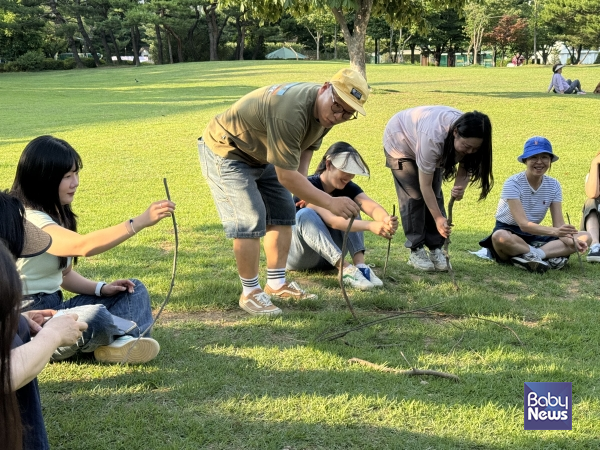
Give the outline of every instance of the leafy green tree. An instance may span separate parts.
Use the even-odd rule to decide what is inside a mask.
[[[301,14],[297,19],[298,23],[306,28],[315,42],[317,53],[316,59],[319,60],[320,56],[321,39],[327,29],[334,25],[335,19],[329,10],[322,8],[316,8],[311,10],[311,12],[307,14]]]

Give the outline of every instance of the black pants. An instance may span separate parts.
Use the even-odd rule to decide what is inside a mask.
[[[404,232],[407,239],[405,246],[413,250],[424,245],[431,249],[440,248],[444,243],[444,239],[437,230],[436,224],[424,200],[420,189],[417,164],[415,160],[409,159],[399,159],[389,156],[386,152],[386,167],[391,169],[394,179],[396,191],[399,203],[400,215]],[[436,197],[437,203],[442,213],[446,218],[442,188],[442,168],[437,168],[434,173],[432,187]]]

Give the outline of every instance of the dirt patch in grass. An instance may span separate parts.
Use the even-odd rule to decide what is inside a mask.
[[[242,320],[251,317],[242,311],[214,311],[192,312],[170,312],[164,311],[161,315],[159,322],[163,322],[165,324],[169,324],[175,322],[186,322],[190,321],[208,323],[218,323],[224,325],[232,325]]]

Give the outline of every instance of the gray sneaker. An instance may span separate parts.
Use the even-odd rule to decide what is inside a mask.
[[[537,255],[531,252],[529,252],[524,254],[510,258],[514,266],[515,266],[531,272],[539,273],[543,273],[547,271],[550,267],[548,263],[544,261]]]
[[[549,265],[551,269],[558,270],[563,268],[567,262],[569,258],[567,257],[556,257],[552,258],[549,258],[546,260]]]
[[[436,271],[434,264],[430,259],[427,253],[423,247],[421,247],[415,250],[412,250],[408,260],[408,264],[413,267],[420,270],[427,271]]]
[[[448,267],[445,256],[441,248],[437,248],[429,251],[429,257],[434,266],[436,271],[447,271]]]

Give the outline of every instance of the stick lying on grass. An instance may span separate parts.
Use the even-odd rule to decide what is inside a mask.
[[[436,376],[453,380],[458,382],[460,380],[458,376],[448,373],[430,370],[424,370],[412,368],[411,370],[402,370],[391,368],[376,364],[372,363],[368,361],[357,358],[351,358],[347,362],[358,364],[365,366],[384,372],[388,372],[400,375],[416,376],[419,375],[427,375]]]
[[[460,288],[456,282],[454,272],[450,263],[450,257],[448,252],[448,248],[450,241],[450,237],[446,237],[443,247],[443,253],[445,257],[448,270],[449,274],[451,275],[451,279],[456,291]],[[451,197],[448,206],[448,223],[451,227],[453,225],[452,220],[452,216],[453,206],[456,199],[455,197]]]

